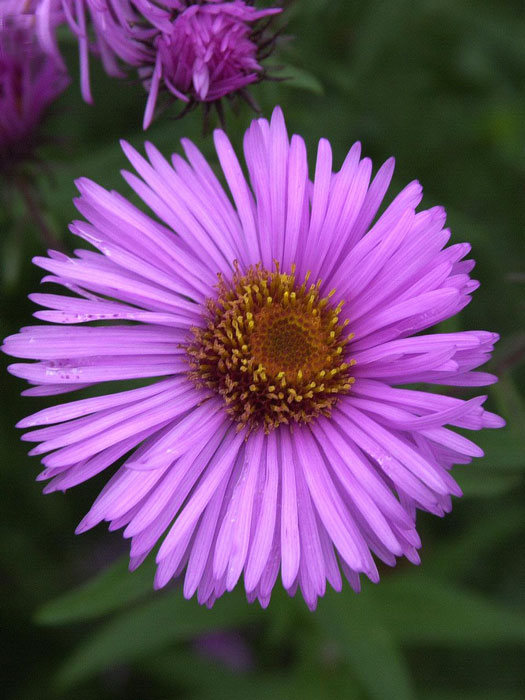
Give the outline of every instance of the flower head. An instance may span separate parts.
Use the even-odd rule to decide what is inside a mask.
[[[415,525],[416,508],[442,516],[461,493],[449,470],[483,454],[475,444],[450,428],[501,427],[503,420],[482,408],[485,395],[468,400],[406,388],[404,384],[422,383],[474,387],[496,381],[492,375],[473,371],[488,359],[497,336],[489,332],[428,333],[427,329],[463,309],[478,284],[470,278],[469,244],[446,245],[450,236],[442,207],[415,212],[423,195],[419,183],[412,182],[376,217],[393,172],[392,158],[371,178],[371,163],[354,144],[339,171],[334,173],[329,142],[319,141],[314,180],[309,180],[305,142],[295,134],[290,141],[279,107],[270,120],[255,120],[245,134],[244,150],[249,177],[248,183],[226,134],[215,131],[216,149],[233,204],[196,146],[183,139],[186,158],[174,154],[170,163],[150,144],[146,144],[147,160],[125,143],[123,149],[140,177],[124,171],[125,180],[157,216],[147,216],[120,195],[80,178],[77,207],[87,221],[75,221],[70,230],[98,251],[78,250],[74,259],[53,252],[34,261],[49,273],[45,280],[65,287],[71,294],[34,294],[31,299],[45,308],[34,315],[49,325],[32,326],[5,340],[5,353],[34,361],[13,364],[9,371],[34,385],[26,395],[54,395],[101,384],[102,394],[44,409],[18,423],[29,431],[22,439],[38,443],[31,453],[43,456],[46,492],[69,489],[119,462],[119,466],[77,529],[82,533],[104,520],[131,539],[131,569],[138,566],[158,542],[156,588],[184,572],[184,595],[210,605],[243,576],[248,599],[267,605],[278,574],[291,596],[299,588],[312,609],[328,582],[339,591],[343,574],[357,591],[360,574],[379,580],[374,556],[392,566],[400,555],[417,564],[420,542]],[[140,379],[136,389],[112,383]]]
[[[230,2],[210,2],[199,4],[191,4],[176,16],[169,30],[161,33],[157,41],[157,61],[151,84],[151,93],[155,93],[158,81],[163,80],[165,86],[177,97],[188,103],[202,102],[211,103],[216,102],[226,95],[237,93],[248,85],[259,80],[263,71],[258,59],[259,48],[253,35],[253,24],[262,18],[279,11],[275,9],[257,10],[241,0],[234,0]]]
[[[70,82],[63,69],[39,47],[35,31],[34,17],[29,11],[31,4],[4,0],[0,5],[0,170],[11,175],[23,162],[34,158],[35,150],[41,139],[40,126],[50,105]]]
[[[246,86],[261,79],[264,72],[259,60],[268,42],[258,23],[263,19],[280,12],[279,8],[256,9],[242,0],[194,2],[190,0],[60,0],[39,0],[41,25],[46,26],[52,14],[62,11],[64,18],[77,36],[79,43],[82,93],[85,101],[92,102],[89,73],[89,52],[99,54],[109,75],[124,77],[126,68],[135,67],[149,94],[144,119],[144,128],[148,127],[153,118],[159,91],[185,103],[189,108],[200,102],[217,105],[224,96],[242,92]],[[48,39],[47,48],[57,55],[56,46]],[[51,32],[42,32],[44,36],[51,37]]]

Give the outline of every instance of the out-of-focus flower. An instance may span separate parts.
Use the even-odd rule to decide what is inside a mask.
[[[201,635],[193,643],[194,651],[203,658],[213,661],[231,670],[239,672],[245,672],[253,669],[254,665],[253,652],[244,637],[238,632],[231,630],[224,630]]]
[[[137,68],[140,77],[149,93],[144,118],[144,128],[148,127],[153,118],[159,92],[183,101],[189,108],[201,102],[207,105],[219,105],[221,98],[241,93],[249,85],[265,76],[260,60],[267,53],[271,41],[264,30],[264,20],[280,12],[280,8],[257,9],[242,0],[196,2],[181,0],[58,0],[39,0],[39,23],[46,48],[57,57],[58,51],[52,32],[48,30],[49,22],[61,12],[79,41],[82,96],[87,101],[92,102],[89,74],[89,52],[96,53],[101,59],[107,72],[112,76],[123,77],[129,67]]]
[[[35,150],[42,138],[40,128],[50,105],[67,86],[69,82],[67,74],[55,60],[42,51],[35,34],[35,19],[32,12],[33,3],[8,0],[0,0],[0,172],[10,176],[25,163],[35,158]]]
[[[77,207],[87,221],[75,221],[70,230],[99,251],[78,250],[74,258],[53,252],[34,261],[49,273],[45,280],[66,287],[73,295],[37,293],[30,298],[45,308],[34,315],[52,325],[30,326],[4,341],[5,353],[37,362],[12,364],[9,371],[35,385],[24,393],[34,396],[56,395],[101,383],[137,379],[142,385],[79,400],[44,409],[21,421],[25,440],[39,443],[29,454],[44,455],[40,480],[51,479],[44,491],[67,490],[123,460],[77,529],[82,533],[104,520],[131,539],[131,569],[137,567],[165,534],[157,554],[156,588],[185,571],[184,595],[210,605],[243,576],[248,599],[267,606],[280,569],[284,588],[293,596],[298,587],[312,610],[328,582],[338,591],[342,585],[341,570],[357,592],[361,572],[376,582],[379,577],[373,555],[392,566],[400,555],[418,564],[417,508],[442,516],[461,493],[449,470],[484,454],[473,442],[445,426],[473,429],[501,427],[503,420],[482,408],[486,395],[469,400],[396,386],[417,383],[475,387],[496,381],[494,375],[473,371],[487,360],[498,337],[492,332],[423,333],[428,328],[462,310],[479,284],[470,278],[469,244],[446,246],[450,236],[441,206],[415,213],[423,194],[418,182],[411,182],[375,220],[394,170],[390,158],[371,180],[372,165],[355,143],[338,172],[333,173],[330,144],[320,140],[313,182],[309,178],[305,143],[297,134],[289,139],[280,108],[270,120],[254,120],[244,137],[248,183],[225,132],[215,131],[216,150],[234,205],[196,146],[183,139],[186,159],[174,154],[170,163],[149,143],[146,160],[125,142],[122,147],[140,177],[125,171],[124,178],[157,216],[153,220],[116,193],[80,178]]]

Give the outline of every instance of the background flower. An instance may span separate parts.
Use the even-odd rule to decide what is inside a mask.
[[[53,103],[69,84],[69,78],[63,66],[41,49],[37,33],[34,13],[35,3],[3,0],[0,4],[0,204],[7,221],[4,226],[4,241],[12,238],[16,249],[21,250],[27,237],[26,228],[35,226],[40,237],[46,245],[55,247],[60,246],[43,212],[35,182],[38,169],[49,171],[49,166],[42,157],[41,146],[51,144],[55,139],[44,126]],[[5,266],[2,276],[6,281],[16,277],[17,263]],[[19,198],[25,210],[25,216],[17,210]]]
[[[27,162],[36,159],[36,149],[42,139],[41,126],[49,107],[69,83],[68,76],[60,66],[40,49],[35,32],[35,23],[34,16],[26,11],[27,5],[4,0],[0,7],[0,172],[9,178]]]

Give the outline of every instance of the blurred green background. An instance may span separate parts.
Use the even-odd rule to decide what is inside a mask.
[[[376,166],[394,154],[398,164],[391,194],[416,177],[425,187],[424,205],[445,204],[454,242],[471,241],[481,286],[472,304],[446,328],[495,330],[503,337],[487,370],[499,373],[502,382],[490,389],[490,408],[504,414],[509,427],[478,436],[487,456],[453,472],[466,493],[444,520],[422,513],[417,519],[423,542],[421,567],[402,562],[394,570],[382,567],[382,582],[357,596],[346,587],[340,595],[329,593],[312,615],[299,597],[290,600],[277,586],[268,611],[247,604],[239,591],[220,600],[211,612],[183,599],[176,585],[158,595],[151,591],[153,564],[147,562],[134,574],[127,573],[126,541],[101,527],[78,538],[72,532],[108,476],[102,476],[67,493],[44,496],[34,478],[39,470],[13,426],[17,420],[54,400],[19,398],[22,382],[6,375],[2,398],[2,526],[0,537],[4,696],[14,700],[77,698],[81,700],[207,698],[347,698],[351,700],[517,700],[523,698],[525,633],[524,460],[519,447],[525,429],[523,394],[525,335],[523,323],[525,186],[525,9],[522,0],[367,0],[298,0],[289,7],[287,32],[272,60],[290,80],[262,84],[252,90],[266,117],[277,102],[283,106],[290,131],[303,134],[313,159],[319,136],[331,140],[337,165],[358,138]],[[83,175],[130,195],[118,171],[127,166],[117,142],[123,136],[139,147],[145,138],[140,128],[145,95],[138,83],[110,80],[94,65],[94,108],[81,103],[77,78],[59,102],[47,129],[58,141],[43,152],[55,165],[39,179],[41,203],[47,224],[70,250],[76,244],[66,227],[75,216],[73,178]],[[41,273],[29,261],[45,249],[21,202],[8,195],[9,207],[0,212],[3,336],[31,322],[32,307],[25,295],[37,289]],[[180,136],[192,137],[215,164],[210,137],[203,137],[199,112],[177,122],[167,112],[156,121],[146,136],[167,154],[177,149]],[[228,130],[237,145],[252,115],[243,107],[236,116],[227,110]],[[77,73],[76,51],[72,41],[65,49],[72,72]]]

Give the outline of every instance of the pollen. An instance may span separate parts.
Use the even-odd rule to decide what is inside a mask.
[[[276,261],[275,270],[268,271],[259,264],[251,267],[243,274],[236,262],[232,280],[228,282],[219,274],[218,298],[208,300],[204,326],[192,328],[193,337],[186,347],[190,363],[189,377],[199,386],[205,386],[217,392],[225,401],[227,413],[243,428],[262,428],[269,433],[281,424],[308,423],[320,415],[328,416],[340,397],[349,391],[354,380],[350,372],[354,361],[346,359],[345,347],[351,337],[346,330],[348,321],[341,322],[339,318],[344,303],[333,304],[335,289],[322,299],[320,295],[321,280],[310,284],[308,272],[300,285],[296,280],[294,264],[289,274],[282,273]]]

